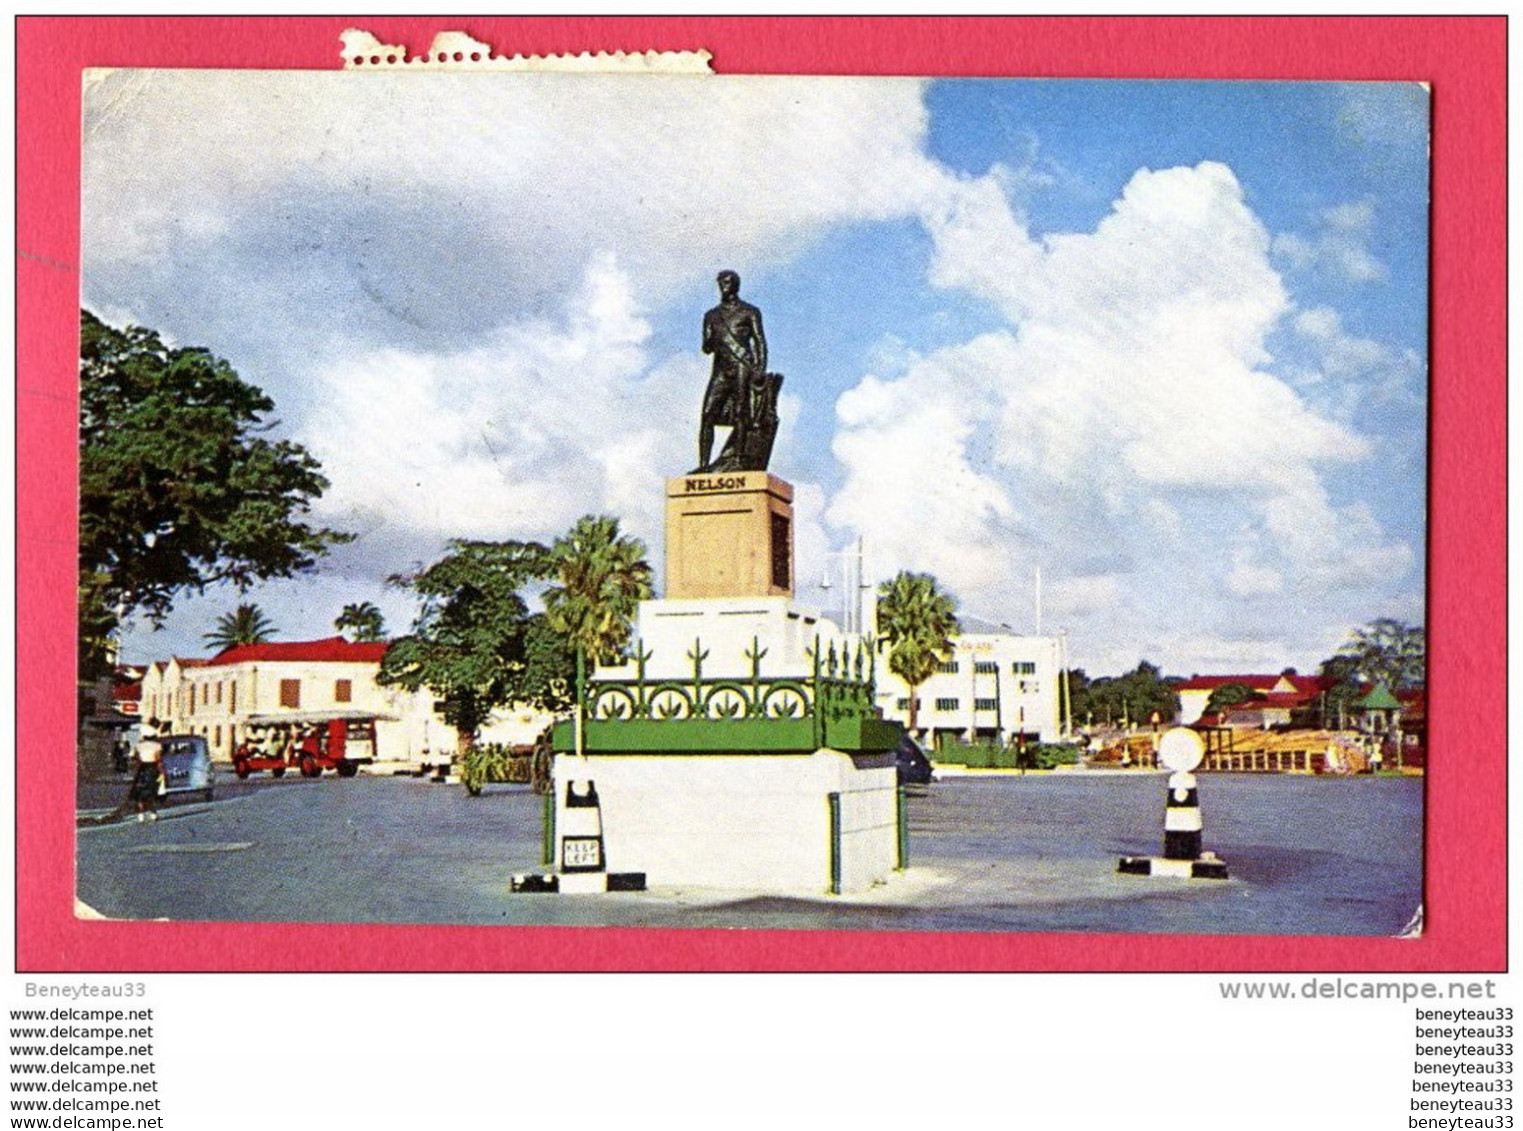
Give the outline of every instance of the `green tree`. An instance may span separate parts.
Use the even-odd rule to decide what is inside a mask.
[[[1257,693],[1251,688],[1241,683],[1228,683],[1214,689],[1208,699],[1203,713],[1215,715],[1228,708],[1248,701],[1257,697]]]
[[[1075,726],[1087,726],[1092,724],[1094,713],[1089,691],[1091,682],[1082,668],[1071,668],[1065,674],[1067,686],[1071,717]]]
[[[495,709],[521,701],[552,711],[564,704],[572,662],[570,648],[550,628],[543,614],[531,614],[521,589],[552,574],[555,561],[548,547],[532,542],[487,542],[458,540],[450,543],[448,555],[417,573],[392,577],[392,582],[409,588],[423,599],[411,633],[390,643],[377,676],[379,683],[414,691],[427,687],[438,697],[443,720],[457,730],[459,755],[466,756]]]
[[[959,631],[955,598],[942,591],[932,575],[903,571],[880,585],[877,609],[878,629],[889,651],[888,668],[909,687],[909,728],[914,731],[918,724],[917,689],[935,672],[938,665],[950,655],[953,647],[952,639]]]
[[[233,612],[217,617],[213,631],[206,633],[202,638],[220,651],[236,646],[261,643],[271,639],[276,629],[262,610],[255,603],[240,603]]]
[[[1350,705],[1362,694],[1358,660],[1352,656],[1336,655],[1322,662],[1319,668],[1319,675],[1328,683],[1316,706],[1315,723],[1321,728],[1344,730],[1350,716]]]
[[[108,666],[112,639],[124,619],[139,612],[159,624],[179,593],[227,581],[243,591],[257,581],[306,573],[331,546],[352,536],[309,524],[304,517],[328,485],[316,460],[299,444],[266,438],[273,401],[260,389],[242,380],[227,362],[200,348],[168,348],[153,331],[139,327],[116,330],[82,309],[81,329],[79,621],[81,678],[90,679]]]
[[[645,547],[640,540],[620,534],[617,519],[589,515],[581,517],[567,534],[556,541],[551,551],[554,562],[554,581],[543,594],[548,625],[572,646],[576,667],[576,742],[578,754],[582,749],[582,705],[584,701],[587,659],[597,662],[618,658],[630,640],[631,624],[640,600],[651,597],[651,568],[644,557]]]
[[[1089,682],[1085,692],[1086,717],[1107,726],[1132,717],[1124,700],[1123,690],[1117,677],[1101,676]]]
[[[1149,723],[1156,714],[1161,725],[1172,723],[1179,713],[1180,703],[1175,686],[1181,680],[1164,676],[1160,668],[1143,659],[1136,669],[1122,677],[1123,693],[1132,712],[1131,717],[1136,723]]]
[[[1178,695],[1169,679],[1163,676],[1160,668],[1143,659],[1134,670],[1118,677],[1098,677],[1087,685],[1084,696],[1086,714],[1107,725],[1124,722],[1134,725],[1150,722],[1155,712],[1159,717],[1160,724],[1170,722],[1177,716],[1179,708]]]
[[[383,642],[386,638],[384,617],[380,609],[372,603],[368,602],[346,604],[334,622],[334,628],[351,640],[359,642]]]
[[[1389,618],[1381,618],[1353,631],[1338,652],[1321,663],[1319,673],[1329,685],[1317,704],[1320,726],[1342,729],[1349,723],[1351,703],[1362,696],[1369,686],[1384,683],[1393,693],[1420,687],[1425,683],[1426,663],[1426,641],[1424,629]]]
[[[1341,673],[1371,684],[1384,683],[1393,692],[1413,689],[1425,683],[1426,661],[1426,639],[1424,629],[1389,618],[1379,618],[1354,631],[1333,659],[1324,663],[1324,675],[1328,663],[1335,661],[1335,674]]]

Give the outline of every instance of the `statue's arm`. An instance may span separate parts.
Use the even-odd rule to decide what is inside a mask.
[[[759,374],[765,374],[767,370],[768,353],[766,340],[763,330],[761,313],[759,309],[754,309],[752,315],[754,345],[757,370]]]
[[[702,352],[706,354],[713,353],[715,348],[714,337],[714,326],[713,319],[706,315],[703,321]]]

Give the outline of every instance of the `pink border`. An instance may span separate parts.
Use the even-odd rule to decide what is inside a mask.
[[[19,971],[287,970],[298,953],[302,968],[324,970],[970,970],[1496,971],[1505,969],[1505,37],[1505,18],[767,18],[381,18],[23,18],[18,19],[18,736],[17,967]],[[1417,942],[1380,939],[792,932],[756,931],[106,923],[73,920],[72,676],[80,72],[86,66],[335,68],[340,31],[356,24],[421,52],[437,30],[462,27],[501,48],[528,54],[605,48],[711,49],[721,72],[1125,77],[1409,79],[1430,82],[1434,91],[1432,501],[1430,528],[1431,743],[1438,769],[1429,779],[1427,935]]]

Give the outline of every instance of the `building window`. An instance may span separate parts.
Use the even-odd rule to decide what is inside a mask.
[[[279,698],[280,706],[290,708],[300,708],[300,679],[282,679],[280,683]]]
[[[937,698],[935,702],[936,710],[944,712],[959,710],[960,699],[954,697],[952,698]]]
[[[940,662],[937,667],[937,672],[943,674],[956,674],[959,670],[959,662],[954,660]]]
[[[221,744],[221,725],[213,726],[213,736],[211,744],[214,750],[220,750]]]
[[[997,662],[991,661],[976,661],[974,667],[975,674],[998,674],[998,666]]]
[[[902,697],[897,700],[897,709],[906,711],[910,709],[911,705],[911,700],[906,697]],[[917,697],[914,701],[914,709],[919,710],[921,706],[921,702]]]
[[[339,679],[335,681],[334,692],[334,700],[338,703],[347,703],[351,702],[352,696],[352,681],[348,679]]]
[[[1017,662],[1012,665],[1013,673],[1019,675],[1033,675],[1036,671],[1036,666],[1034,662]]]
[[[999,707],[998,699],[994,698],[975,698],[975,710],[980,711],[997,711]]]
[[[221,680],[216,683],[216,690],[215,695],[217,704],[222,704],[223,700],[223,684]]]
[[[229,697],[228,708],[230,713],[236,713],[237,709],[237,686],[236,681],[229,682]]]

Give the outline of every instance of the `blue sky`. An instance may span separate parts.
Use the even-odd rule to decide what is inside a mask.
[[[1376,617],[1424,618],[1428,92],[1410,84],[544,77],[120,71],[87,81],[84,206],[85,304],[109,321],[148,324],[180,343],[209,346],[276,398],[281,432],[309,444],[333,481],[317,516],[361,535],[314,576],[253,591],[287,639],[323,635],[345,602],[373,599],[402,632],[413,607],[381,579],[436,556],[449,536],[551,539],[585,511],[616,513],[660,561],[661,479],[689,469],[707,363],[696,347],[717,270],[733,267],[766,319],[773,368],[788,375],[774,471],[796,485],[800,600],[818,605],[826,554],[864,537],[873,572],[933,571],[971,613],[1027,631],[1035,625],[1034,572],[1043,572],[1043,628],[1068,631],[1073,661],[1093,673],[1120,672],[1145,657],[1176,673],[1314,667],[1356,626]],[[202,653],[201,636],[237,593],[183,599],[164,630],[127,633],[127,659]]]

